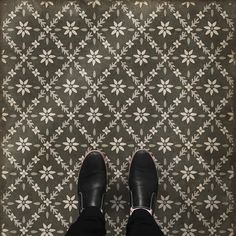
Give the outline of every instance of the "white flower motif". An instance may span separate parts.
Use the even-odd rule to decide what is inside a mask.
[[[226,48],[227,44],[228,46],[228,41],[227,43],[224,39],[220,44],[223,48]]]
[[[47,1],[42,1],[41,4],[42,5],[46,7],[47,8],[51,5],[52,6],[55,4],[51,1],[45,0]]]
[[[72,93],[72,92],[77,93],[77,89],[75,89],[79,87],[79,85],[75,85],[75,80],[69,81],[71,80],[66,79],[67,84],[63,84],[63,85],[66,89],[65,88],[64,93],[67,93],[68,92],[70,96]]]
[[[24,225],[20,230],[20,231],[22,235],[27,235],[25,234],[29,231],[28,230]]]
[[[140,1],[135,1],[135,5],[139,5],[140,9],[141,8],[144,6],[142,5],[146,5],[147,7],[148,3],[147,1],[142,1],[138,0]]]
[[[192,30],[193,32],[193,28],[192,27],[188,25],[185,29],[189,35],[189,32],[190,34]]]
[[[15,200],[18,204],[17,209],[21,208],[22,212],[23,211],[27,208],[28,209],[30,209],[29,203],[30,204],[33,202],[29,200],[28,199],[29,196],[27,195],[24,197],[20,195],[19,198],[20,198],[19,200]]]
[[[229,58],[229,63],[231,63],[236,64],[236,55],[235,57],[236,53],[232,50],[231,49],[231,54],[227,55]]]
[[[179,171],[183,174],[182,179],[185,179],[186,177],[187,182],[191,179],[195,179],[194,174],[195,174],[198,172],[196,171],[191,170],[193,169],[193,166],[187,167],[188,166],[184,166],[184,169],[186,170],[183,170]]]
[[[181,17],[181,13],[180,15],[179,11],[177,11],[173,14],[177,20],[178,19]]]
[[[155,11],[153,11],[151,12],[153,13],[149,14],[152,19],[153,17],[153,19],[157,17],[158,16]]]
[[[168,194],[165,198],[162,194],[161,196],[161,200],[156,201],[160,203],[159,208],[163,208],[163,211],[166,211],[166,209],[170,209],[172,208],[170,204],[174,203],[172,202],[174,201],[169,200],[170,196]]]
[[[127,202],[123,200],[122,199],[123,196],[122,195],[118,196],[113,195],[113,200],[110,200],[110,201],[112,204],[111,209],[116,208],[114,209],[118,212],[120,208],[123,209],[124,209],[124,204]]]
[[[198,74],[199,77],[201,77],[206,73],[201,69],[195,74]]]
[[[69,38],[73,35],[77,35],[76,29],[77,30],[80,28],[76,26],[75,25],[75,21],[74,21],[71,23],[67,21],[66,24],[66,26],[61,27],[66,30],[64,34],[65,35],[67,35],[68,33],[69,37]]]
[[[197,188],[201,193],[205,188],[201,183]]]
[[[28,21],[24,23],[23,24],[20,20],[19,24],[21,25],[17,26],[16,25],[16,29],[18,29],[17,35],[21,34],[22,38],[26,35],[30,35],[30,32],[29,31],[33,28],[29,26],[28,25]]]
[[[219,151],[218,147],[216,147],[220,145],[220,143],[217,143],[216,140],[217,138],[216,137],[212,139],[208,137],[208,142],[204,142],[205,145],[207,146],[205,150],[207,151],[209,150],[211,154],[215,149],[215,151]]]
[[[88,2],[88,5],[92,5],[93,8],[95,8],[97,4],[99,7],[101,4],[100,0],[92,0]]]
[[[30,146],[33,144],[29,142],[28,143],[28,138],[27,136],[24,140],[23,138],[19,137],[19,142],[16,142],[16,143],[19,147],[17,149],[18,152],[20,149],[23,154],[25,151],[30,151],[29,145]]]
[[[234,113],[232,109],[231,110],[231,111],[226,114],[229,116],[229,119],[227,120],[232,121],[234,120]]]
[[[73,150],[76,151],[77,151],[76,145],[77,146],[80,144],[76,142],[75,141],[75,137],[71,139],[70,140],[67,136],[66,138],[66,142],[63,142],[63,143],[65,146],[64,151],[68,150],[70,154]]]
[[[24,54],[23,53],[20,57],[20,58],[22,61],[23,62],[24,62],[29,58]]]
[[[12,78],[16,73],[12,68],[8,73]]]
[[[39,229],[42,233],[41,232],[40,236],[53,236],[54,234],[52,233],[56,231],[56,230],[51,228],[52,226],[52,224],[47,225],[43,223],[43,228],[39,228]]]
[[[98,117],[103,115],[103,114],[98,112],[99,110],[99,108],[94,109],[90,107],[90,112],[85,113],[89,116],[88,121],[92,120],[93,125],[96,121],[101,121],[100,117]]]
[[[124,93],[123,87],[124,88],[127,86],[122,84],[123,80],[119,80],[119,81],[113,79],[114,84],[112,84],[109,86],[113,88],[111,91],[111,93],[114,93],[115,92],[117,96],[120,92],[123,93]]]
[[[65,205],[64,208],[66,209],[67,207],[70,212],[74,207],[74,209],[78,209],[77,208],[76,204],[79,202],[76,200],[75,199],[75,195],[74,195],[71,197],[67,195],[66,196],[67,199],[62,201],[66,204]]]
[[[184,49],[184,54],[179,55],[183,58],[182,63],[185,63],[186,61],[187,67],[190,63],[190,62],[194,64],[195,63],[194,58],[198,57],[197,56],[192,54],[193,52],[193,50],[188,51]]]
[[[184,228],[181,228],[181,232],[182,230],[183,232],[182,236],[195,236],[194,232],[198,231],[197,230],[193,228],[193,224],[187,225],[185,222],[184,224]]]
[[[7,54],[3,54],[5,53],[5,50],[2,50],[1,57],[1,61],[6,64],[8,62],[6,60],[9,56]]]
[[[111,33],[111,35],[114,35],[115,34],[118,39],[119,35],[124,35],[124,32],[123,31],[127,28],[121,25],[124,23],[122,21],[118,23],[114,21],[113,22],[114,26],[109,27],[113,30]]]
[[[202,12],[201,10],[196,16],[200,18],[201,19],[205,16]]]
[[[60,69],[59,68],[57,72],[54,73],[58,76],[59,77],[60,77],[64,74],[62,70]]]
[[[50,121],[54,121],[54,120],[52,116],[55,116],[56,114],[51,112],[52,108],[47,109],[43,107],[43,112],[39,112],[39,113],[42,117],[40,121],[44,121],[45,120],[46,125],[50,119]]]
[[[46,33],[48,34],[52,29],[47,25],[47,26],[43,28]]]
[[[40,62],[41,63],[45,63],[46,67],[49,63],[53,63],[52,57],[53,58],[57,57],[55,55],[51,55],[52,51],[52,50],[47,51],[43,49],[43,54],[38,55],[42,58]]]
[[[186,119],[187,124],[191,121],[195,121],[194,116],[198,115],[197,114],[191,111],[193,111],[193,108],[190,108],[189,110],[186,108],[184,108],[184,112],[179,113],[183,116],[182,121],[185,121]]]
[[[186,2],[183,2],[182,5],[186,5],[187,9],[188,8],[192,5],[195,6],[195,3],[193,2],[188,2],[190,1]]]
[[[161,58],[162,58],[164,62],[168,61],[169,59],[169,55],[168,57],[165,53]]]
[[[140,125],[143,121],[148,121],[147,116],[148,116],[151,114],[144,111],[146,111],[146,108],[141,109],[137,107],[137,112],[132,113],[136,116],[135,121],[139,121]]]
[[[139,63],[140,67],[143,63],[148,63],[147,58],[151,57],[150,56],[145,54],[146,52],[146,50],[143,50],[141,53],[141,51],[137,49],[137,53],[138,54],[132,55],[136,58],[135,63]]]
[[[223,18],[224,19],[228,17],[229,16],[226,11],[225,11],[221,13],[221,15]]]
[[[208,195],[208,200],[204,200],[204,201],[207,205],[206,204],[206,209],[210,208],[210,211],[213,211],[214,207],[216,209],[219,209],[218,205],[216,205],[220,203],[220,201],[216,200],[216,195],[212,197]]]
[[[162,150],[164,154],[167,150],[170,151],[171,151],[171,147],[169,147],[173,145],[173,143],[169,142],[170,138],[169,137],[165,139],[161,137],[161,142],[157,142],[158,145],[160,145],[159,149],[157,149],[161,151]]]
[[[127,144],[123,142],[122,141],[122,137],[118,139],[114,137],[113,136],[113,141],[115,142],[110,142],[110,143],[113,147],[112,146],[111,151],[115,150],[117,154],[120,150],[123,151],[124,151],[123,145],[124,146]]]
[[[156,27],[160,30],[158,34],[160,35],[162,34],[165,39],[166,35],[171,35],[171,30],[174,28],[170,26],[169,25],[170,22],[169,21],[165,23],[161,21],[161,26]]]
[[[206,35],[210,34],[211,39],[214,35],[215,33],[215,35],[219,35],[218,30],[221,29],[220,27],[216,26],[217,21],[216,23],[216,21],[212,23],[208,21],[208,26],[203,27],[207,30],[205,34]]]
[[[115,177],[118,178],[121,176],[122,176],[122,172],[118,170],[117,169],[114,173]]]
[[[6,176],[9,172],[3,169],[5,169],[5,166],[2,166],[1,177],[6,180],[8,178]],[[21,172],[20,173],[21,175]]]
[[[209,91],[210,95],[213,95],[214,91],[215,93],[219,93],[218,89],[216,89],[222,86],[216,84],[216,79],[212,81],[208,79],[208,84],[204,84],[204,85],[207,89],[206,88],[206,93],[208,93]]]
[[[30,93],[30,91],[31,90],[27,89],[33,86],[28,84],[28,79],[24,81],[23,82],[20,78],[19,80],[19,84],[16,84],[16,87],[20,88],[17,90],[17,94],[18,93],[22,92],[20,93],[23,95],[26,93]]]
[[[51,170],[52,166],[49,166],[47,169],[47,167],[43,165],[43,170],[38,171],[42,174],[42,175],[40,179],[46,178],[45,179],[46,183],[49,179],[53,179],[53,174],[57,172]]]
[[[93,65],[93,66],[97,63],[101,63],[100,59],[98,58],[102,58],[102,55],[97,54],[99,53],[99,50],[93,51],[90,49],[90,54],[85,55],[89,58],[88,63],[92,63]]]
[[[161,88],[157,91],[160,93],[162,92],[164,96],[165,96],[167,92],[170,93],[171,93],[170,87],[171,88],[174,86],[170,84],[169,85],[169,80],[164,81],[164,80],[161,79],[161,84],[157,84],[158,88],[159,87]]]

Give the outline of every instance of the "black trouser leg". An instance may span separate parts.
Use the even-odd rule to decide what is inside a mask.
[[[133,212],[133,214],[129,217],[126,231],[126,236],[164,236],[164,235],[153,217],[150,213],[143,209],[138,209]]]
[[[65,236],[103,236],[106,234],[105,225],[105,218],[98,207],[88,207],[82,211],[76,222],[73,223],[70,227]]]

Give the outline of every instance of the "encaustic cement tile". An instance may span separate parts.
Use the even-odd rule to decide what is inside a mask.
[[[233,235],[234,196],[233,131],[234,118],[233,103],[235,68],[235,31],[234,18],[236,7],[234,1],[215,2],[207,1],[186,2],[144,1],[107,1],[93,0],[72,2],[68,1],[9,1],[1,2],[2,37],[1,41],[2,55],[1,59],[2,103],[2,194],[2,235],[64,235],[70,225],[78,216],[77,178],[83,158],[89,150],[98,149],[105,154],[108,167],[109,182],[106,204],[107,235],[124,235],[129,211],[129,201],[127,185],[129,162],[134,151],[141,148],[148,149],[154,156],[159,176],[159,188],[155,218],[166,235]]]

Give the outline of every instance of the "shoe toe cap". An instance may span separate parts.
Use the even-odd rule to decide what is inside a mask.
[[[86,171],[90,172],[92,170],[98,170],[105,171],[106,169],[104,157],[102,153],[98,151],[92,151],[88,153],[85,158],[82,165],[83,168],[82,173],[84,169],[84,171]]]
[[[133,155],[133,157],[131,165],[133,164],[134,165],[137,167],[146,168],[144,169],[148,168],[147,169],[151,168],[151,169],[155,168],[155,164],[153,159],[149,152],[143,149],[139,150]]]

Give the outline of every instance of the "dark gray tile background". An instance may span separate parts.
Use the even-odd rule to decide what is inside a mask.
[[[159,190],[155,218],[166,235],[184,235],[199,236],[213,235],[232,236],[235,231],[235,174],[234,135],[235,127],[233,107],[235,103],[234,87],[235,77],[235,25],[236,5],[235,1],[197,1],[193,2],[171,1],[103,1],[99,0],[83,1],[19,1],[9,0],[0,2],[1,10],[1,79],[2,87],[1,106],[2,110],[1,131],[2,152],[1,157],[2,174],[1,183],[1,235],[64,235],[69,226],[78,217],[77,178],[82,160],[89,150],[99,149],[105,154],[108,167],[109,183],[106,199],[106,217],[107,235],[124,235],[129,211],[129,202],[127,184],[129,162],[134,151],[141,148],[146,148],[153,154],[159,175]]]

